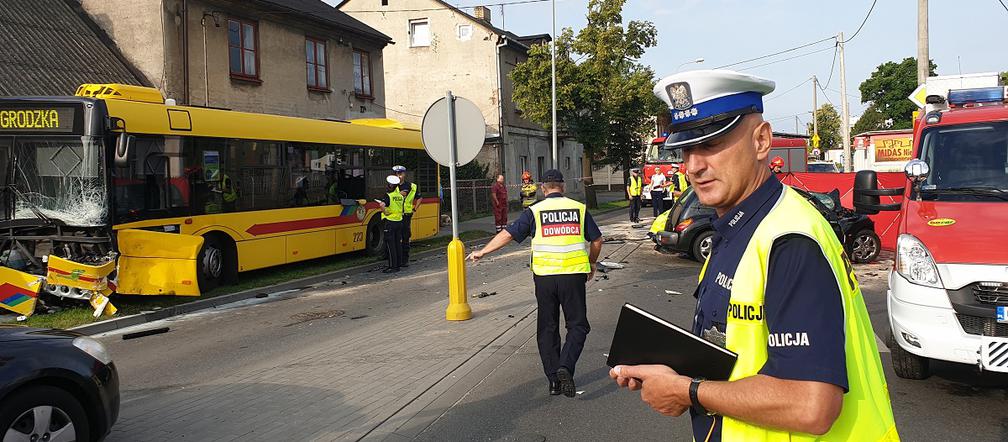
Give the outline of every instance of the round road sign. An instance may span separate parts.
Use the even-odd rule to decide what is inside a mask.
[[[484,117],[478,107],[470,101],[461,97],[455,97],[456,165],[465,165],[474,159],[484,144],[486,133],[486,125]],[[449,132],[451,128],[448,113],[448,102],[446,98],[441,98],[430,106],[423,119],[422,126],[422,138],[425,149],[431,158],[441,165],[450,166],[450,143]]]

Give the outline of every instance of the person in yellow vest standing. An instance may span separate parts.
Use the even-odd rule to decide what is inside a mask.
[[[528,171],[524,171],[522,175],[522,184],[520,190],[520,194],[523,208],[527,208],[536,203],[538,187],[532,179],[532,174]]]
[[[381,272],[390,273],[398,272],[402,265],[402,243],[404,219],[404,202],[405,198],[399,188],[401,181],[397,175],[388,175],[387,180],[387,193],[377,200],[382,210],[381,216],[384,223],[383,232],[387,249],[388,261],[388,267]]]
[[[689,409],[695,441],[899,441],[874,332],[850,262],[827,221],[793,189],[783,185],[768,167],[772,136],[771,125],[762,119],[763,97],[774,89],[773,81],[735,72],[719,70],[677,73],[658,82],[654,92],[673,110],[668,146],[682,150],[692,185],[701,203],[716,209],[712,252],[700,274],[692,332],[739,355],[728,380],[709,380],[686,377],[663,365],[615,366],[609,373],[619,386],[641,391],[641,399],[661,414],[677,417]]]
[[[401,267],[409,267],[409,261],[410,245],[412,230],[412,224],[411,222],[413,215],[420,205],[419,189],[416,183],[406,180],[406,167],[401,165],[397,165],[393,167],[394,174],[401,180],[398,188],[404,197],[403,206],[404,211],[402,225],[402,244],[401,249],[402,253],[401,262]]]
[[[532,247],[531,265],[538,308],[537,341],[544,372],[549,382],[549,394],[575,397],[574,376],[576,363],[583,349],[586,337],[590,330],[586,307],[586,283],[593,277],[602,245],[602,234],[583,203],[564,197],[564,178],[560,171],[552,169],[544,172],[542,188],[546,198],[524,210],[516,222],[509,225],[480,250],[470,254],[467,259],[475,261],[503,247],[513,240],[519,242],[532,235]],[[562,308],[567,332],[562,348],[559,332],[559,313]]]
[[[639,168],[632,168],[630,171],[630,175],[627,188],[627,192],[629,199],[629,210],[630,222],[635,223],[640,222],[639,215],[641,203],[641,196],[643,184]]]
[[[673,162],[671,170],[672,173],[670,177],[671,184],[670,189],[673,195],[673,202],[677,201],[689,186],[689,183],[685,173],[682,170],[681,165]]]

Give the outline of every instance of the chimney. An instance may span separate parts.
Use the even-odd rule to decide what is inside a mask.
[[[476,6],[474,9],[474,17],[483,21],[487,23],[491,23],[491,13],[490,9],[485,6]]]

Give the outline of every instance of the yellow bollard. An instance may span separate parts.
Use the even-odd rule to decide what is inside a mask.
[[[447,249],[448,261],[449,293],[449,304],[446,310],[446,319],[450,321],[461,321],[470,319],[472,315],[471,309],[468,303],[466,287],[464,245],[458,238],[454,238],[449,244]]]

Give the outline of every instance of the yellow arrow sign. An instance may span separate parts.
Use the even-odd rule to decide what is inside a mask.
[[[811,139],[812,145],[814,148],[818,148],[820,144],[820,140],[821,140],[818,134],[814,134]]]
[[[924,108],[926,104],[927,91],[926,84],[921,84],[907,97],[920,108]]]

